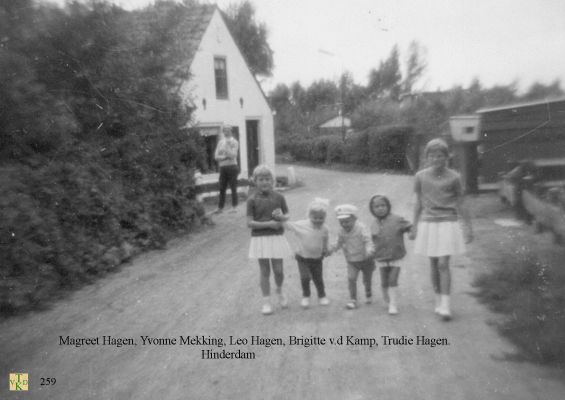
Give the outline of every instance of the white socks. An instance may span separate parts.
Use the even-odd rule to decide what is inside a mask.
[[[397,303],[398,291],[398,287],[389,287],[388,290],[389,303],[388,312],[390,315],[394,315],[398,314]]]

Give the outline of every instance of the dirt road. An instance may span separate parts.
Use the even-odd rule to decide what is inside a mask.
[[[199,234],[176,240],[166,250],[141,255],[120,271],[54,304],[52,309],[0,322],[0,399],[337,399],[341,400],[374,399],[513,399],[562,399],[565,391],[562,372],[510,361],[506,357],[516,351],[488,325],[488,321],[498,317],[489,312],[470,295],[472,268],[466,258],[454,259],[454,319],[447,324],[437,320],[434,314],[426,259],[410,256],[400,278],[400,315],[393,317],[387,315],[381,301],[350,311],[343,309],[347,295],[346,272],[341,252],[325,260],[324,272],[328,296],[333,302],[327,307],[300,308],[300,287],[296,264],[292,259],[285,262],[285,284],[290,300],[290,307],[267,317],[260,314],[261,299],[258,284],[258,267],[246,258],[249,235],[242,206],[238,213],[215,216],[216,225]],[[366,202],[374,192],[390,195],[395,212],[410,218],[411,177],[375,174],[343,173],[299,167],[296,174],[305,185],[285,193],[294,220],[302,218],[308,202],[315,196],[330,198],[333,204],[351,202],[361,208],[361,221],[370,222]],[[8,372],[29,372],[30,392],[8,392]],[[253,354],[256,359],[201,359],[206,350]],[[98,338],[99,343],[78,347],[60,342],[72,338]],[[309,346],[291,345],[290,336],[310,338],[319,343],[324,338],[327,343]],[[134,345],[103,345],[103,336],[133,339]],[[178,340],[175,345],[144,344],[141,336]],[[434,346],[416,344],[417,336],[445,340],[449,344]],[[382,336],[415,340],[413,344],[384,345]],[[246,344],[217,347],[219,339],[227,340],[248,340]],[[282,338],[283,345],[265,346],[266,339]],[[188,336],[202,343],[193,345],[179,344]],[[56,378],[55,385],[41,385],[41,378]],[[329,228],[336,232],[337,221],[330,215]],[[262,339],[264,345],[251,345],[254,336]],[[375,294],[379,294],[379,278],[374,277]],[[283,173],[286,165],[277,168]]]

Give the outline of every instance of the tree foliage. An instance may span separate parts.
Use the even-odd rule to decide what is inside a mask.
[[[402,77],[400,67],[398,46],[394,45],[389,56],[385,61],[381,61],[378,69],[372,69],[369,73],[369,78],[367,88],[367,92],[371,98],[381,98],[386,97],[394,100],[398,100],[400,94]]]
[[[257,21],[255,15],[255,8],[249,0],[245,0],[237,4],[231,4],[226,10],[224,15],[228,26],[247,62],[250,69],[254,75],[271,76],[273,68],[273,52],[268,42],[268,30],[266,24]]]
[[[402,85],[402,89],[403,93],[411,93],[415,84],[425,71],[426,67],[426,62],[425,49],[416,41],[412,41],[409,46],[408,55],[406,62],[406,70]]]
[[[182,128],[190,120],[190,112],[178,94],[178,88],[188,77],[180,35],[189,7],[171,2],[160,2],[141,11],[129,12],[104,2],[72,3],[63,8],[23,0],[0,2],[0,68],[5,78],[0,83],[0,188],[3,194],[0,203],[1,229],[0,310],[13,310],[42,301],[60,287],[82,281],[113,268],[138,249],[162,246],[169,232],[191,227],[201,211],[195,200],[193,173],[201,155],[200,138]]]

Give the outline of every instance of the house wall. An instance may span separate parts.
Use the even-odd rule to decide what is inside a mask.
[[[500,172],[506,172],[509,167],[509,163],[526,159],[561,158],[565,156],[565,100],[555,102],[480,112],[481,120],[481,147],[479,176],[483,182],[498,182]]]
[[[247,160],[248,153],[247,144],[246,120],[251,119],[259,121],[259,163],[265,163],[273,169],[275,163],[274,140],[274,126],[272,112],[262,92],[254,78],[220,14],[217,9],[206,31],[191,65],[191,79],[183,88],[184,96],[196,106],[193,116],[195,122],[202,126],[216,126],[225,124],[239,127],[240,156],[241,164],[241,177],[246,177],[253,171],[248,171]],[[214,68],[214,56],[225,57],[226,61],[228,81],[228,99],[216,99]],[[207,107],[202,104],[205,98]]]

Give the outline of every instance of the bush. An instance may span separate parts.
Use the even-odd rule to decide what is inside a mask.
[[[368,149],[368,165],[377,167],[382,169],[399,170],[403,170],[407,168],[407,161],[409,141],[413,131],[411,127],[395,126],[389,126],[375,129],[367,129],[368,139],[367,147]]]
[[[184,68],[178,68],[184,56],[182,41],[175,40],[190,9],[185,6],[162,2],[141,12],[128,13],[118,7],[101,2],[85,4],[74,2],[64,10],[48,5],[35,5],[29,0],[23,0],[15,7],[10,2],[0,5],[0,31],[3,43],[0,53],[0,68],[10,78],[0,83],[0,221],[0,311],[11,312],[37,305],[64,287],[72,287],[111,270],[140,250],[162,247],[170,236],[193,227],[204,212],[195,199],[194,170],[204,152],[198,135],[180,128],[190,121],[190,113],[177,93],[179,85],[188,78]]]

